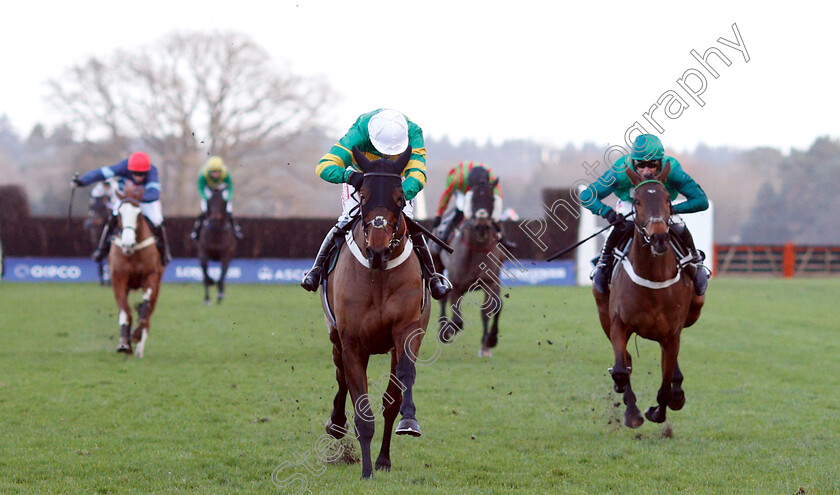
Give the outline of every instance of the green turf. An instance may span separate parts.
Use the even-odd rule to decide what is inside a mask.
[[[477,311],[466,311],[472,322],[452,345],[442,346],[439,360],[419,368],[415,393],[422,438],[395,437],[392,447],[393,469],[363,483],[358,464],[324,464],[314,458],[336,387],[329,343],[317,297],[292,286],[230,286],[224,305],[204,307],[199,285],[164,285],[143,360],[116,354],[116,310],[110,290],[93,285],[0,284],[0,493],[159,493],[164,494],[295,493],[304,481],[312,493],[410,493],[751,494],[840,493],[840,339],[836,309],[839,279],[714,279],[701,320],[683,334],[680,363],[685,375],[686,408],[670,413],[664,426],[647,422],[636,431],[621,426],[623,407],[606,370],[612,363],[611,347],[598,325],[592,294],[581,288],[511,288],[501,318],[502,337],[492,359],[477,358],[480,329]],[[654,403],[659,380],[659,350],[657,344],[634,338],[629,347],[634,357],[633,384],[643,410]],[[388,370],[385,357],[371,361],[369,376],[372,382]],[[427,338],[420,358],[429,359],[439,344]],[[376,456],[383,423],[378,419],[373,451]],[[311,472],[295,458],[309,452]],[[350,458],[359,448],[349,440],[343,447]]]

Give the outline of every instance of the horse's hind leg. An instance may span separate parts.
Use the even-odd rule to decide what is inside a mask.
[[[674,371],[672,379],[671,398],[668,407],[674,411],[682,409],[686,401],[684,390],[682,389],[683,375],[676,360],[675,363]]]
[[[330,328],[330,338],[333,343],[333,349],[332,354],[334,363],[336,367],[336,380],[338,384],[338,389],[333,402],[333,409],[329,418],[326,424],[326,433],[336,439],[341,439],[349,432],[350,426],[345,413],[346,396],[348,391],[343,369],[341,343],[336,328]]]
[[[657,394],[657,406],[649,408],[645,413],[645,417],[649,420],[660,424],[666,420],[666,408],[671,403],[672,395],[672,382],[674,375],[680,343],[679,333],[668,341],[664,341],[660,343],[662,351],[662,382]]]
[[[391,370],[389,376],[389,384],[383,396],[383,402],[384,410],[383,414],[384,420],[384,426],[382,443],[379,455],[375,465],[376,470],[390,470],[391,466],[390,453],[390,445],[394,424],[396,417],[399,412],[402,400],[402,384],[396,380],[396,351],[391,351]]]
[[[488,353],[492,356],[489,349],[495,347],[498,342],[498,321],[502,306],[502,301],[500,295],[500,287],[496,284],[494,284],[491,291],[486,293],[485,302],[482,310],[482,314],[485,331],[485,336],[482,343],[487,347]],[[488,332],[487,325],[492,316],[493,322]]]

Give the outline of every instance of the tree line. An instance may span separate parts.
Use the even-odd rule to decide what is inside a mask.
[[[337,188],[318,179],[313,172],[319,158],[341,136],[327,130],[325,121],[337,94],[323,80],[297,76],[242,33],[172,33],[155,44],[131,51],[119,50],[105,58],[93,57],[69,68],[60,76],[49,81],[50,100],[63,123],[49,129],[39,123],[21,137],[7,117],[0,114],[0,183],[24,185],[33,215],[66,215],[71,175],[115,163],[137,149],[148,151],[160,169],[165,214],[189,216],[198,212],[197,173],[208,155],[223,155],[236,181],[236,208],[239,216],[302,217],[334,217],[340,210]],[[770,243],[840,243],[840,231],[832,223],[840,211],[840,200],[832,191],[840,187],[840,140],[820,136],[808,150],[784,153],[771,147],[745,150],[699,146],[689,152],[669,149],[666,135],[662,137],[667,153],[677,157],[715,203],[715,237],[717,242]],[[462,160],[486,163],[501,179],[505,204],[523,218],[543,215],[539,192],[546,187],[563,188],[588,177],[582,164],[603,161],[604,146],[590,143],[579,146],[551,147],[525,139],[497,144],[429,138],[427,129],[427,213],[432,216],[448,170]],[[73,209],[83,215],[86,199],[79,194]]]

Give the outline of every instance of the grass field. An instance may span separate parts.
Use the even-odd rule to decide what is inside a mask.
[[[110,290],[93,285],[0,284],[0,493],[52,493],[267,494],[304,492],[321,493],[441,494],[445,493],[698,494],[840,494],[840,338],[837,309],[840,279],[725,279],[712,281],[701,321],[683,333],[680,363],[685,375],[686,408],[670,413],[664,425],[647,422],[636,431],[621,426],[623,407],[606,370],[612,363],[612,349],[599,326],[591,293],[581,288],[511,288],[501,319],[501,338],[492,360],[477,358],[480,329],[477,311],[465,314],[472,322],[432,365],[419,367],[415,395],[423,437],[393,439],[391,472],[377,472],[371,481],[360,481],[360,464],[322,464],[313,456],[336,389],[329,345],[317,297],[292,286],[230,286],[224,305],[204,307],[199,285],[164,285],[143,360],[116,354],[116,310]],[[639,339],[629,343],[634,357],[633,384],[643,410],[654,403],[659,380],[659,346]],[[373,382],[388,369],[385,357],[372,360],[368,375]],[[438,344],[432,336],[424,341],[422,358],[430,357]],[[383,424],[379,419],[374,444],[375,458]],[[359,452],[357,443],[346,441],[345,452]],[[297,460],[307,454],[309,470]]]

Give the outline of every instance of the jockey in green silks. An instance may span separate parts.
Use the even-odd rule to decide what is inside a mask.
[[[670,228],[691,256],[687,269],[692,276],[696,293],[701,296],[706,290],[708,275],[703,264],[705,255],[696,249],[693,239],[680,214],[692,213],[706,210],[709,205],[705,192],[682,168],[678,160],[665,154],[660,138],[649,134],[641,134],[634,141],[630,155],[624,155],[605,173],[580,194],[581,203],[593,213],[604,218],[614,226],[604,245],[592,275],[594,288],[603,294],[608,293],[611,275],[615,258],[613,251],[625,239],[632,235],[634,223],[624,218],[632,213],[633,200],[631,196],[632,186],[625,169],[630,166],[645,179],[650,179],[659,174],[665,161],[670,162],[670,172],[664,185],[669,193],[672,203],[680,193],[687,200],[673,205]],[[602,202],[609,194],[615,194],[618,198],[615,210]]]
[[[211,156],[199,171],[197,186],[201,200],[201,213],[195,221],[190,236],[193,240],[197,240],[204,221],[207,217],[207,211],[208,201],[215,190],[221,190],[227,204],[226,208],[228,213],[230,223],[236,239],[242,239],[241,228],[235,220],[232,212],[233,208],[234,187],[232,178],[227,167],[220,156]]]

